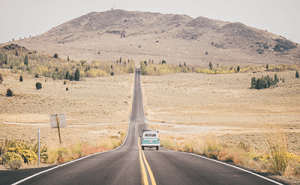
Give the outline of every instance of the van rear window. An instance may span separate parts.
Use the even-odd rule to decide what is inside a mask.
[[[145,134],[145,137],[156,137],[156,134]]]

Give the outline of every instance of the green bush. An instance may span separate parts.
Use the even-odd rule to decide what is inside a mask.
[[[13,91],[11,89],[7,89],[6,96],[8,97],[12,97],[13,95]]]
[[[297,78],[299,78],[299,72],[297,70],[295,76]]]
[[[35,78],[39,78],[39,74],[35,74]]]
[[[260,79],[259,77],[256,81],[255,77],[252,77],[251,82],[251,88],[260,89],[268,88],[272,85],[276,85],[279,80],[277,77],[276,73],[274,76],[274,81],[273,79],[269,77],[269,75],[266,77],[262,76]]]
[[[19,81],[22,82],[23,82],[23,78],[24,77],[20,76]]]
[[[37,89],[41,89],[42,87],[42,83],[38,82],[35,84],[36,88]]]
[[[58,54],[56,52],[53,57],[56,58],[58,58]]]

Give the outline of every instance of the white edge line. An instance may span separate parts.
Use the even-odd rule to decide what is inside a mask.
[[[131,118],[132,110],[131,111],[128,127],[127,132],[125,139],[121,145],[116,148],[112,150],[101,152],[93,154],[76,159],[60,165],[58,165],[54,167],[40,172],[32,175],[28,177],[14,183],[11,185],[16,185],[21,183],[34,177],[47,172],[63,166],[79,161],[92,156],[100,154],[114,151],[118,149],[123,146],[127,139],[130,127],[131,121],[130,123]],[[132,102],[133,104],[134,94],[134,87],[133,89],[133,97]],[[135,86],[136,85],[132,86],[135,87]],[[134,81],[135,83],[135,80]]]
[[[236,169],[243,171],[256,176],[271,182],[279,185],[283,185],[283,184],[271,179],[260,175],[256,173],[250,171],[233,165],[220,161],[213,159],[197,154],[185,152],[176,151],[161,147],[162,148],[165,150],[171,151],[172,152],[176,152],[183,153],[191,155],[205,159],[219,163],[224,165],[229,166]]]
[[[279,185],[283,185],[283,184],[269,178],[265,177],[253,172],[244,169],[227,163],[223,162],[213,159],[207,157],[192,153],[184,152],[181,151],[181,152],[168,149],[161,147],[162,148],[169,151],[174,152],[184,153],[187,154],[191,155],[205,159],[212,161],[228,166],[245,172],[261,178],[271,182]],[[145,118],[145,123],[148,130],[148,126]],[[144,105],[143,108],[144,110]],[[143,94],[142,95],[143,97]]]
[[[14,183],[11,185],[16,185],[21,183],[34,177],[47,172],[63,166],[79,161],[87,158],[96,155],[109,152],[113,152],[113,151],[117,150],[124,145],[128,137],[129,129],[130,131],[130,126],[131,122],[129,121],[127,132],[125,139],[121,145],[116,148],[112,150],[96,153],[86,156],[76,159],[60,165],[58,165],[54,167],[40,172],[32,175],[28,177]]]

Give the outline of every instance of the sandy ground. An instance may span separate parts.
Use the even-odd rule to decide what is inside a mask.
[[[189,73],[185,73],[161,76],[142,76],[142,83],[145,111],[151,127],[160,130],[162,134],[182,135],[184,137],[190,137],[195,139],[199,136],[212,134],[229,143],[239,143],[241,140],[248,144],[260,144],[263,140],[266,133],[279,132],[284,132],[287,138],[289,151],[300,154],[300,92],[300,80],[295,78],[295,71],[286,71],[277,73],[279,78],[284,78],[284,84],[281,80],[277,87],[262,90],[250,89],[252,76],[259,77],[269,75],[274,78],[274,72],[269,72],[263,71],[255,74],[251,73],[253,72],[217,75],[213,75]]]
[[[62,128],[62,138],[63,142],[67,143],[76,141],[81,142],[92,141],[102,137],[113,137],[118,136],[118,132],[126,132],[130,113],[132,100],[134,74],[120,75],[111,77],[91,78],[85,78],[78,82],[74,82],[67,81],[66,85],[63,84],[63,80],[54,80],[50,78],[43,78],[45,77],[36,78],[27,75],[23,75],[24,81],[19,83],[19,78],[20,74],[12,74],[9,70],[1,69],[0,72],[4,75],[4,80],[0,87],[0,142],[6,139],[14,139],[35,140],[37,137],[37,130],[41,127],[42,142],[49,142],[53,141],[58,142],[58,136],[57,129],[50,129],[50,115],[60,113],[65,113],[68,127]],[[15,94],[13,97],[6,97],[6,91],[9,87]],[[35,85],[36,82],[42,82],[43,88],[40,90],[36,90]],[[67,86],[69,90],[66,91]]]

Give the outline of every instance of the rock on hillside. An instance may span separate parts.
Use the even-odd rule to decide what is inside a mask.
[[[113,10],[104,12],[93,12],[74,19],[58,26],[41,35],[13,42],[31,49],[41,49],[50,54],[57,53],[62,57],[80,60],[80,59],[95,60],[116,59],[120,57],[132,59],[136,61],[153,59],[156,63],[163,59],[172,63],[179,63],[188,62],[193,65],[201,65],[206,66],[209,61],[222,65],[247,64],[259,64],[298,63],[300,59],[299,45],[282,37],[266,31],[253,28],[240,23],[234,23],[216,20],[200,17],[194,19],[186,15],[179,15],[143,12],[133,12],[121,10]]]

